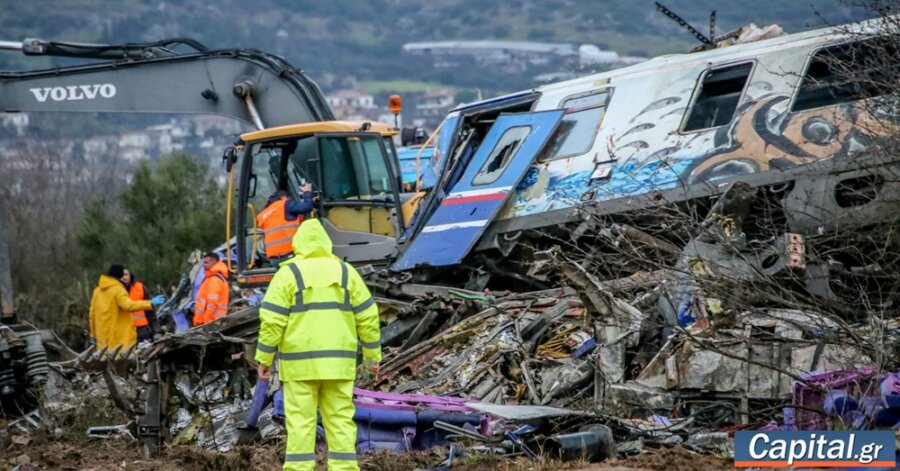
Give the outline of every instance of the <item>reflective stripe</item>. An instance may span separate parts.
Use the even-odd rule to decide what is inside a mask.
[[[311,461],[315,461],[316,457],[316,453],[285,453],[285,462]]]
[[[380,339],[374,342],[365,342],[361,340],[360,339],[360,343],[364,348],[373,349],[379,348],[381,345]]]
[[[220,299],[220,295],[218,294],[210,294],[206,295],[206,298],[210,300],[218,300]]]
[[[292,313],[297,313],[315,310],[336,309],[341,311],[348,312],[352,309],[349,304],[334,302],[314,302],[303,304],[295,305],[291,310]]]
[[[356,351],[340,350],[322,350],[320,351],[298,352],[284,353],[286,352],[279,353],[279,358],[283,360],[299,360],[323,358],[349,358],[356,359]]]
[[[352,452],[336,452],[328,451],[328,458],[331,459],[341,460],[356,461],[357,457],[356,453]]]
[[[361,304],[352,308],[352,310],[354,314],[358,314],[364,311],[370,307],[375,303],[374,298],[371,297]]]
[[[348,287],[348,269],[346,263],[341,262],[341,287],[344,291],[344,305],[349,307],[345,310],[350,310],[350,303],[351,305],[350,295]]]
[[[299,228],[300,224],[295,222],[296,223],[278,226],[263,230],[264,234],[270,234],[277,231],[288,229],[294,229]]]
[[[288,237],[265,242],[265,246],[268,247],[272,247],[276,246],[290,242],[292,242],[293,238],[293,236]]]
[[[342,303],[334,302],[319,302],[305,303],[303,297],[303,292],[305,285],[302,275],[298,266],[292,263],[288,265],[296,279],[297,289],[294,306],[290,309],[290,313],[298,313],[316,310],[335,309],[346,312],[352,311],[352,306],[350,300],[350,294],[347,286],[349,275],[349,271],[347,265],[341,261],[341,286],[344,292],[344,300]]]
[[[206,300],[202,298],[198,298],[195,303],[197,305],[201,305],[205,307],[207,305],[207,301]]]
[[[274,353],[277,351],[277,347],[273,346],[269,346],[260,342],[258,342],[257,346],[257,350],[261,351],[265,353]]]
[[[291,311],[287,308],[279,306],[269,302],[262,302],[260,309],[262,310],[264,309],[280,315],[289,315]]]
[[[303,302],[303,291],[305,288],[305,284],[303,280],[302,274],[299,269],[294,263],[288,265],[290,269],[295,277],[296,284],[297,290],[295,296],[295,303],[290,312],[299,312],[302,310]]]
[[[301,273],[298,267],[294,264],[288,265],[295,277],[297,286],[298,292],[302,292],[303,289],[305,289],[305,284]]]

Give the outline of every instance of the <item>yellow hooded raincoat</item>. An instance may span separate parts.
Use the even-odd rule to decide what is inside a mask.
[[[284,471],[313,471],[316,466],[316,410],[320,411],[328,445],[328,469],[336,471],[359,471],[356,453],[357,428],[354,422],[353,388],[355,379],[358,345],[362,346],[363,358],[377,362],[381,360],[379,315],[377,306],[359,274],[350,266],[332,254],[332,244],[319,220],[313,219],[303,222],[292,240],[293,258],[283,262],[269,286],[260,308],[259,315],[261,322],[255,359],[263,365],[271,365],[277,350],[279,358],[278,373],[284,387],[284,403],[288,436],[285,453]]]
[[[292,241],[294,257],[282,263],[269,286],[261,306],[259,316],[261,321],[256,356],[258,362],[267,366],[271,365],[277,349],[280,359],[278,374],[281,381],[338,380],[354,380],[356,376],[356,364],[358,345],[362,346],[363,358],[377,362],[381,361],[380,330],[378,308],[367,287],[356,270],[332,254],[332,243],[319,221],[313,218],[303,222]]]
[[[132,311],[144,311],[152,309],[151,302],[147,300],[136,301],[131,299],[123,284],[119,280],[107,275],[101,275],[98,284],[93,293],[89,315],[91,337],[96,339],[98,350],[106,347],[111,350],[121,345],[124,350],[137,342],[136,331],[132,317]]]

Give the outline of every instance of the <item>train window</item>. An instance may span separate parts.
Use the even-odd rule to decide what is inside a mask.
[[[743,91],[748,80],[752,69],[752,63],[744,63],[736,65],[709,70],[702,79],[697,97],[689,112],[683,128],[684,132],[716,127],[728,124],[733,118]]]
[[[797,92],[792,111],[800,111],[875,97],[892,92],[895,83],[897,49],[888,41],[875,39],[850,43],[824,48],[816,52],[811,60]]]
[[[584,154],[591,146],[595,138],[606,109],[607,101],[609,95],[607,91],[601,91],[566,99],[561,106],[565,111],[557,129],[547,142],[539,158],[540,162]]]
[[[490,184],[498,180],[514,157],[520,145],[531,132],[531,126],[518,126],[507,129],[501,136],[489,155],[486,159],[484,164],[472,181],[472,185],[479,185]]]

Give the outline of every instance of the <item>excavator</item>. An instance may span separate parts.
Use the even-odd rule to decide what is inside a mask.
[[[267,198],[280,188],[295,197],[301,182],[313,182],[317,193],[317,212],[335,242],[336,253],[351,262],[383,264],[397,254],[397,235],[404,231],[420,198],[405,191],[393,138],[400,130],[383,123],[336,121],[318,86],[303,73],[279,57],[258,50],[238,49],[211,51],[196,41],[180,38],[144,44],[107,45],[70,43],[30,39],[20,42],[0,41],[0,50],[18,51],[29,56],[50,56],[99,60],[79,65],[24,72],[0,72],[0,112],[79,112],[216,114],[240,120],[257,129],[242,135],[235,146],[227,148],[223,157],[229,173],[230,196],[237,195],[236,207],[229,198],[226,232],[236,227],[237,281],[245,285],[265,285],[275,268],[264,259],[261,232],[255,225],[255,214],[263,209]],[[398,96],[391,108],[397,115],[402,106]],[[236,224],[232,224],[231,214],[236,213]]]

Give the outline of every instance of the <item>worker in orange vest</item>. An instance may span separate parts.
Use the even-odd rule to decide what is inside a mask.
[[[205,277],[197,293],[194,310],[193,325],[196,326],[211,322],[226,315],[228,310],[229,300],[228,270],[225,264],[220,261],[217,253],[211,252],[204,255],[201,262],[205,272]]]
[[[293,255],[292,242],[293,237],[299,226],[313,209],[312,186],[309,182],[298,188],[303,196],[299,199],[290,199],[285,190],[279,190],[268,199],[265,209],[258,214],[256,218],[257,226],[263,231],[266,256],[272,265],[276,266]]]
[[[148,341],[153,340],[154,336],[158,331],[158,326],[154,310],[140,310],[131,312],[137,335],[138,342]],[[145,289],[144,284],[135,278],[132,272],[126,266],[121,281],[129,291],[129,298],[136,301],[146,300],[150,299],[149,294]]]

